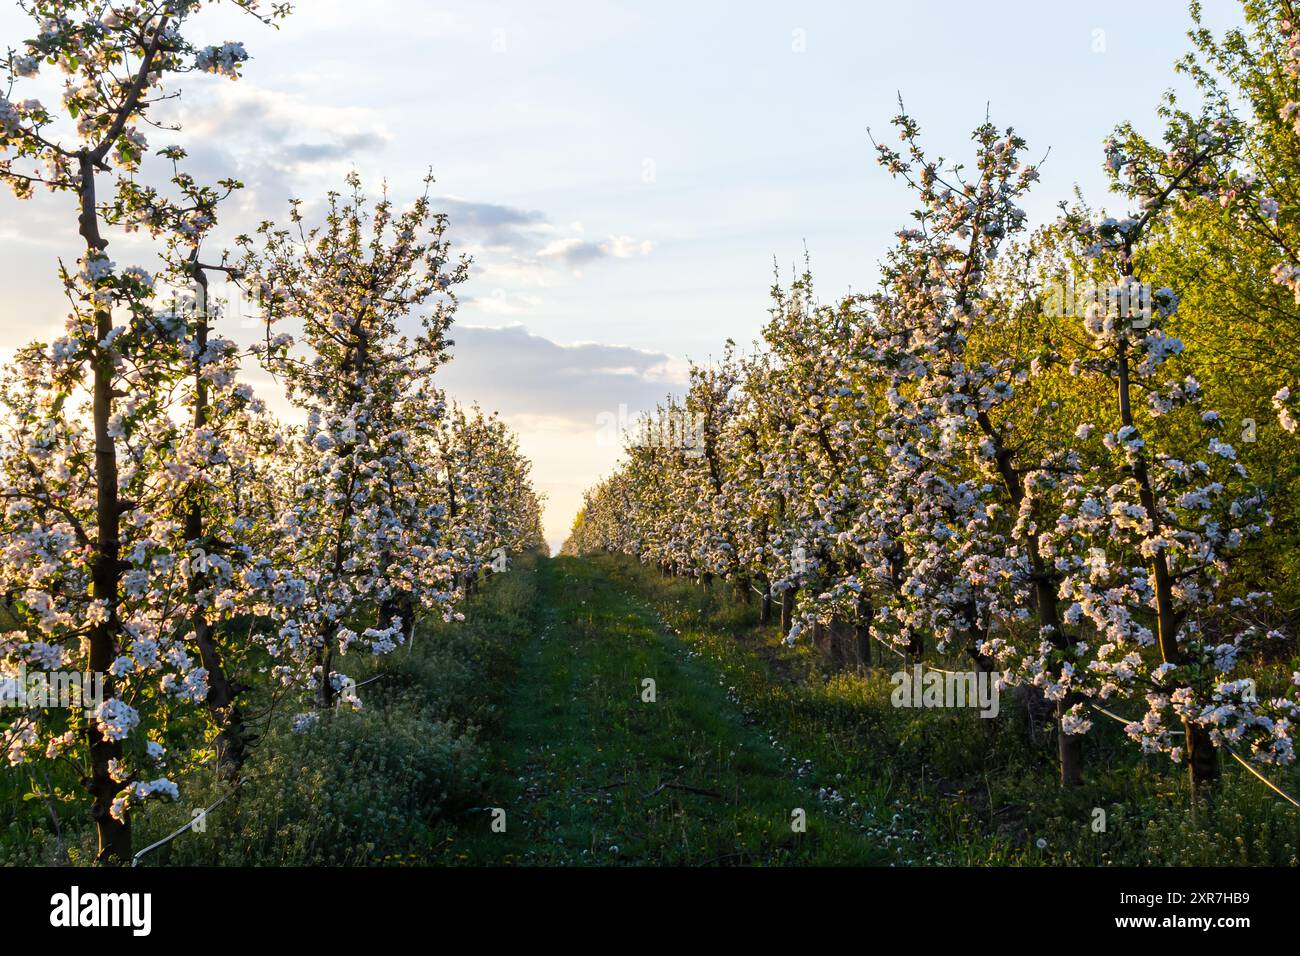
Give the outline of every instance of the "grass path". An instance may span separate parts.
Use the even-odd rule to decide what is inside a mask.
[[[494,806],[505,811],[505,832],[491,830],[492,808],[482,808],[476,823],[450,849],[453,860],[467,864],[707,864],[882,863],[887,856],[870,840],[834,816],[820,813],[816,796],[802,785],[760,728],[747,724],[716,670],[664,627],[655,612],[634,598],[594,563],[561,558],[540,562],[537,627],[521,658],[491,792]],[[797,808],[805,812],[806,831],[796,833],[791,818]],[[646,678],[654,680],[655,701],[643,701]]]

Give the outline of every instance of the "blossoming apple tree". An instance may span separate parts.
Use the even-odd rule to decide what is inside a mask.
[[[1143,250],[1174,209],[1220,188],[1236,129],[1214,118],[1178,127],[1166,150],[1151,150],[1135,139],[1108,147],[1107,164],[1139,211],[1122,220],[1090,217],[1081,207],[1030,240],[1020,202],[1038,176],[1014,133],[980,125],[972,174],[926,157],[911,118],[897,117],[903,151],[880,147],[881,163],[912,186],[919,198],[914,227],[901,231],[875,295],[848,297],[835,308],[816,305],[807,276],[777,300],[760,352],[742,361],[719,441],[722,480],[664,450],[631,445],[624,468],[589,494],[572,545],[580,550],[621,550],[682,574],[746,574],[801,593],[790,636],[847,619],[901,653],[964,652],[980,670],[997,670],[1004,685],[1023,684],[1055,710],[1062,784],[1083,782],[1082,739],[1093,727],[1091,702],[1128,701],[1140,708],[1125,730],[1142,748],[1188,762],[1193,784],[1207,784],[1217,773],[1216,746],[1240,747],[1262,763],[1291,763],[1295,691],[1260,693],[1245,661],[1281,636],[1267,627],[1269,596],[1232,573],[1234,559],[1271,521],[1217,414],[1202,407],[1203,387],[1175,370],[1184,344],[1164,329],[1177,315],[1177,297],[1167,288],[1145,294]],[[1076,307],[1061,308],[1060,284],[1104,290]],[[731,565],[718,567],[714,554],[719,539],[736,547]]]
[[[348,193],[330,193],[323,224],[309,228],[300,201],[292,204],[289,227],[261,226],[262,248],[249,247],[248,272],[264,291],[264,308],[269,330],[291,322],[301,327],[300,344],[289,333],[269,334],[263,360],[283,379],[289,399],[307,416],[293,444],[295,467],[275,531],[280,550],[273,560],[280,570],[300,580],[273,649],[282,658],[278,672],[286,682],[309,685],[328,709],[349,678],[334,668],[336,659],[356,649],[384,655],[404,640],[408,629],[399,617],[375,619],[375,608],[392,608],[406,579],[393,572],[412,555],[411,528],[402,521],[404,503],[428,476],[410,427],[415,416],[440,414],[441,402],[429,401],[433,374],[447,359],[445,335],[456,307],[452,287],[466,278],[467,263],[451,260],[444,216],[433,212],[427,190],[408,209],[398,212],[386,194],[371,205],[355,172],[348,177]],[[419,326],[413,337],[398,326],[409,318]]]
[[[171,600],[189,585],[183,531],[168,506],[178,482],[168,470],[167,451],[196,437],[179,435],[168,412],[172,393],[188,372],[189,325],[172,312],[154,309],[155,277],[142,268],[116,265],[107,254],[111,229],[143,229],[158,237],[176,237],[189,230],[192,211],[137,182],[147,143],[142,129],[154,116],[172,78],[198,70],[236,76],[247,55],[239,44],[200,49],[187,36],[200,3],[186,0],[108,5],[77,0],[35,0],[20,5],[39,32],[0,65],[5,80],[0,99],[0,179],[23,199],[40,186],[75,198],[75,220],[85,251],[76,265],[59,270],[71,309],[64,335],[46,347],[36,342],[21,352],[4,393],[9,410],[3,468],[7,551],[0,572],[21,626],[4,638],[4,664],[105,673],[104,699],[86,720],[70,711],[31,713],[4,730],[11,763],[45,756],[81,764],[99,837],[99,860],[122,862],[130,850],[129,804],[154,794],[175,794],[175,784],[165,776],[144,779],[163,747],[147,735],[158,732],[172,707],[207,699],[209,671],[187,650],[184,604]],[[60,106],[17,95],[20,84],[54,69],[66,77]],[[254,0],[233,0],[236,6],[269,23],[285,14],[279,4],[262,13]]]

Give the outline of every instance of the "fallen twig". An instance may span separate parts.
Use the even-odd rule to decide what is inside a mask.
[[[654,796],[666,789],[675,789],[699,795],[722,799],[722,794],[713,790],[698,788],[672,781],[668,781],[659,785],[655,790],[643,795],[643,798],[649,798]]]

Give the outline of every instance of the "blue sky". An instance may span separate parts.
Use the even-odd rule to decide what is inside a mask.
[[[1105,199],[1100,142],[1116,123],[1127,118],[1150,130],[1160,94],[1175,82],[1172,63],[1186,48],[1187,11],[1183,0],[1074,4],[941,0],[888,3],[770,2],[530,3],[304,0],[278,32],[216,8],[199,16],[193,36],[202,43],[242,39],[254,57],[236,85],[197,75],[186,84],[180,118],[200,176],[238,175],[250,187],[225,217],[232,234],[282,214],[289,195],[316,199],[354,167],[372,184],[386,178],[397,198],[411,195],[430,166],[458,241],[477,261],[465,294],[448,389],[504,413],[535,462],[536,484],[550,496],[546,528],[553,545],[563,539],[584,488],[609,471],[619,450],[600,437],[598,415],[645,408],[682,379],[685,359],[707,360],[729,336],[747,344],[764,322],[774,257],[786,274],[809,251],[823,297],[872,287],[877,262],[910,212],[908,193],[876,166],[867,129],[887,137],[900,92],[935,152],[966,157],[969,131],[985,114],[1025,135],[1034,158],[1050,151],[1028,212],[1041,223],[1078,183],[1095,202]],[[69,199],[42,195],[27,204],[0,198],[0,350],[48,333],[63,322],[52,256],[77,254]],[[30,33],[15,7],[0,6],[0,43],[13,43]],[[1206,13],[1215,25],[1234,22],[1235,3],[1209,0]],[[119,261],[131,258],[132,240],[120,239],[111,250]]]

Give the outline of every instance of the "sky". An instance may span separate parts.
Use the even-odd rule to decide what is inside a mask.
[[[440,374],[451,396],[502,413],[534,464],[534,485],[548,497],[544,524],[552,548],[565,538],[585,489],[613,470],[621,448],[608,423],[630,421],[683,384],[690,361],[708,361],[728,338],[750,344],[764,323],[774,268],[786,279],[808,253],[822,298],[873,288],[877,265],[912,209],[907,189],[875,164],[871,136],[890,138],[900,95],[933,152],[956,160],[970,157],[969,132],[988,115],[1028,139],[1030,159],[1044,158],[1041,181],[1026,207],[1032,224],[1049,221],[1076,185],[1098,206],[1106,203],[1101,141],[1121,120],[1158,134],[1155,108],[1164,90],[1178,84],[1172,64],[1188,47],[1184,0],[1092,0],[1087,4],[952,0],[897,2],[512,2],[401,0],[301,0],[278,31],[217,5],[195,19],[190,36],[200,44],[242,40],[253,57],[236,83],[196,73],[168,109],[181,134],[149,133],[152,148],[174,139],[191,150],[190,170],[203,179],[238,177],[247,186],[221,213],[227,240],[269,218],[284,221],[289,197],[305,199],[308,215],[354,169],[376,194],[384,183],[399,203],[412,199],[432,169],[437,208],[449,214],[454,247],[473,257],[470,280],[461,287],[452,361]],[[0,359],[32,338],[50,339],[63,324],[56,258],[76,259],[78,245],[71,196],[41,194],[26,203],[0,196]],[[0,0],[0,48],[34,33],[11,0]],[[115,236],[108,252],[119,264],[150,255],[141,239]],[[1206,0],[1206,17],[1213,27],[1235,22],[1231,0]],[[252,369],[249,378],[277,408],[274,384]],[[230,338],[253,335],[232,308]]]

